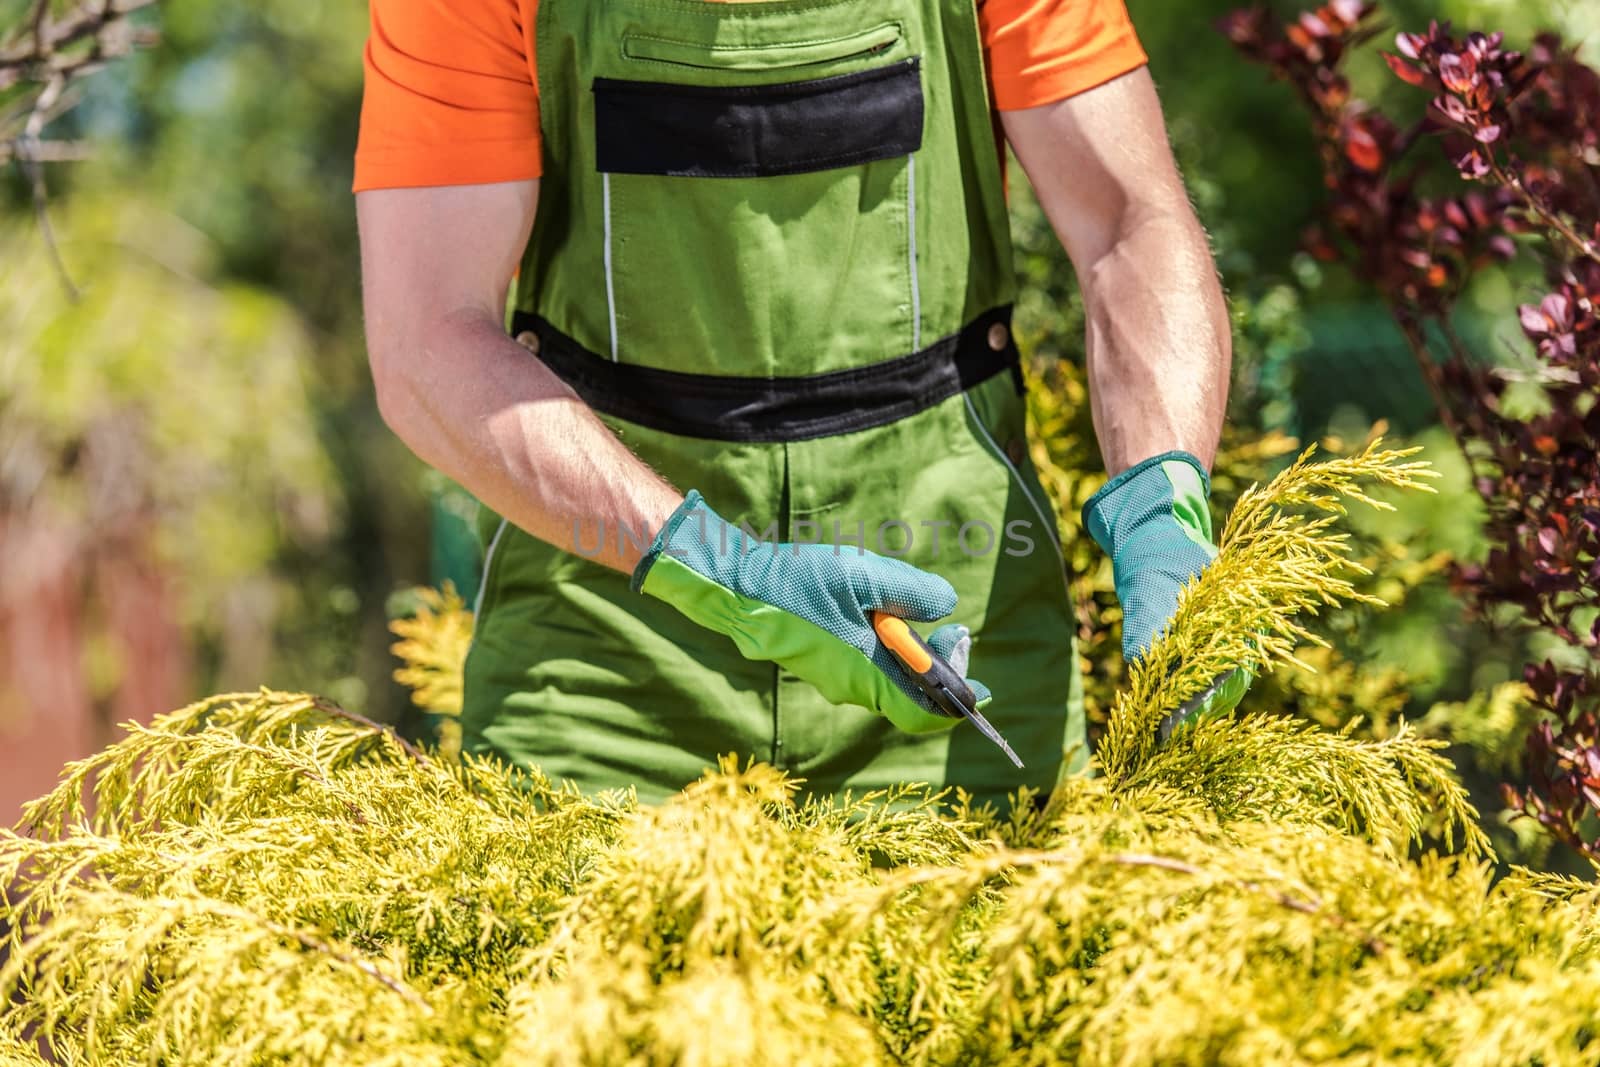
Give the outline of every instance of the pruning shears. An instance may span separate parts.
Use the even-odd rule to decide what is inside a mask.
[[[1003,737],[977,708],[977,696],[961,674],[939,655],[902,618],[875,610],[872,614],[873,627],[879,638],[909,675],[920,691],[928,697],[940,714],[970,721],[983,735],[997,745],[1018,768],[1025,766]]]

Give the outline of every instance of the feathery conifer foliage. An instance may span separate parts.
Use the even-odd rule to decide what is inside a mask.
[[[444,760],[315,698],[272,692],[217,697],[172,714],[67,770],[58,789],[28,808],[23,835],[0,834],[0,885],[12,881],[10,958],[0,975],[0,1065],[42,1064],[30,1041],[72,1064],[640,1065],[1452,1062],[1570,1064],[1593,1062],[1600,1007],[1600,928],[1591,884],[1519,872],[1495,884],[1475,816],[1435,746],[1404,729],[1373,742],[1272,716],[1201,722],[1158,749],[1146,737],[1154,723],[1228,660],[1280,661],[1308,636],[1296,614],[1351,598],[1353,565],[1332,519],[1374,484],[1419,487],[1421,466],[1374,446],[1354,457],[1293,466],[1266,488],[1246,492],[1225,528],[1219,565],[1187,589],[1176,624],[1137,671],[1112,714],[1100,776],[1074,778],[1001,814],[914,787],[864,797],[796,802],[796,784],[768,766],[724,763],[665,805],[642,808],[627,794],[586,795],[480,759]],[[1453,835],[1456,853],[1419,850],[1429,832]]]
[[[442,755],[451,760],[459,757],[462,736],[459,721],[463,697],[463,666],[473,633],[474,616],[450,582],[440,590],[424,587],[415,590],[419,602],[413,615],[391,621],[390,629],[398,639],[389,647],[403,665],[392,673],[395,680],[411,690],[413,704],[429,717],[425,727]]]

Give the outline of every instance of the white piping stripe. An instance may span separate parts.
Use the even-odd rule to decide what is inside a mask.
[[[612,362],[618,362],[618,341],[617,320],[613,272],[610,173],[602,173],[603,204],[604,258],[605,283],[608,312],[610,351]]]
[[[1032,506],[1056,549],[1058,555],[1064,559],[1054,518],[1046,513],[1004,451],[1000,449],[979,417],[973,404],[969,393],[962,393],[968,413],[993,452],[1005,465]]]
[[[916,179],[914,166],[915,160],[914,153],[907,156],[908,199],[909,267],[911,289],[912,339],[911,352],[920,351],[920,286],[919,281],[916,224]]]
[[[475,614],[481,616],[483,603],[489,580],[494,557],[502,537],[508,525],[508,520],[502,518],[490,542],[486,551],[480,583],[472,609]]]

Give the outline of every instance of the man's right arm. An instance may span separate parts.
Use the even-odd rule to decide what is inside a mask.
[[[683,501],[683,496],[630,452],[573,391],[503,330],[505,293],[532,228],[540,182],[531,180],[488,184],[373,190],[357,193],[367,345],[379,406],[385,422],[421,459],[457,481],[481,501],[524,531],[562,548],[600,543],[597,561],[628,573],[643,555],[635,540],[646,543]],[[618,536],[624,525],[634,536]]]

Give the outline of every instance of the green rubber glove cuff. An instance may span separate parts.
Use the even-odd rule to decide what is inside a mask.
[[[642,594],[647,576],[674,537],[679,535],[679,528],[691,521],[698,508],[711,513],[698,490],[691,490],[654,537],[631,574],[630,587],[633,592]]]
[[[1209,475],[1199,458],[1185,451],[1174,450],[1148,458],[1112,478],[1085,503],[1081,513],[1082,520],[1096,542],[1109,555],[1116,556],[1116,524],[1111,520],[1127,495],[1124,491],[1132,482],[1142,485],[1154,483],[1152,472],[1158,470],[1165,478],[1172,516],[1190,539],[1215,555],[1215,549],[1209,505],[1210,485]]]

